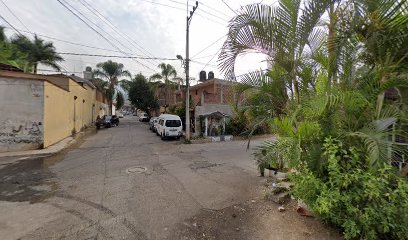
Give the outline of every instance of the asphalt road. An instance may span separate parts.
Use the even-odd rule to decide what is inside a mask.
[[[0,239],[183,239],[190,239],[180,229],[198,214],[204,211],[218,211],[249,200],[259,194],[260,181],[250,151],[246,151],[246,141],[199,144],[182,144],[178,141],[163,141],[148,129],[147,124],[136,121],[136,116],[122,119],[118,127],[103,129],[84,138],[82,142],[59,154],[51,157],[27,159],[0,165]]]

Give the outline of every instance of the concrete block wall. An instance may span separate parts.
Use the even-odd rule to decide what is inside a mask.
[[[44,101],[44,82],[40,81],[14,78],[6,78],[0,77],[0,107],[1,111],[0,118],[0,152],[37,149],[43,147],[43,125],[44,121],[43,117]]]

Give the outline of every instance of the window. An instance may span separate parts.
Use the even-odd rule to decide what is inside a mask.
[[[181,125],[181,121],[179,120],[167,120],[166,123],[166,127],[180,127]]]

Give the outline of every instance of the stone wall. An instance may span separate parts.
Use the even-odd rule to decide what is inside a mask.
[[[0,152],[36,149],[43,147],[43,130],[44,86],[43,81],[18,79],[19,78],[0,78]]]

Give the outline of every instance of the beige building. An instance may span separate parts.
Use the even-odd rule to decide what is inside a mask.
[[[0,74],[0,108],[3,112],[0,116],[0,152],[44,148],[56,143],[69,136],[81,131],[85,128],[93,125],[97,115],[102,115],[108,112],[107,98],[93,85],[87,80],[75,76],[30,74],[18,72],[1,71]]]

